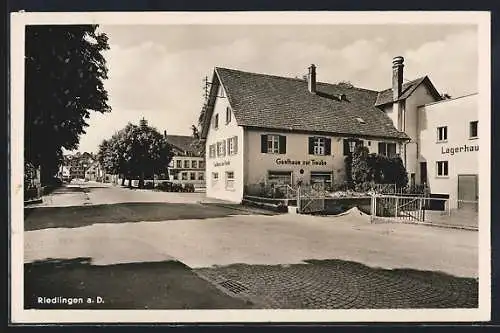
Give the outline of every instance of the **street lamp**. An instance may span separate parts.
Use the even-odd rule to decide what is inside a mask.
[[[356,145],[356,142],[354,140],[350,140],[348,143],[349,145],[349,149],[350,153],[353,153],[355,149]]]

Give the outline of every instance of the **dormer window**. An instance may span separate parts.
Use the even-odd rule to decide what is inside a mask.
[[[355,119],[361,124],[365,124],[365,122],[362,118],[358,117]]]

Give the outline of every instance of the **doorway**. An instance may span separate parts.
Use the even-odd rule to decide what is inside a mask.
[[[427,162],[420,162],[420,185],[427,184]]]
[[[478,206],[478,175],[472,174],[474,175],[458,175],[458,200],[457,207],[460,209],[470,209],[477,210]]]

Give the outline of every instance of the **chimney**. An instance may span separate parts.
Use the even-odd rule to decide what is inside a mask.
[[[402,56],[398,56],[393,58],[392,63],[393,63],[392,68],[392,81],[393,97],[393,101],[394,101],[398,100],[401,95],[402,91],[403,79],[404,58]]]
[[[308,88],[309,92],[315,94],[316,92],[316,68],[314,64],[313,64],[309,67],[308,80]]]
[[[167,132],[168,131],[164,130],[164,137],[167,138]]]

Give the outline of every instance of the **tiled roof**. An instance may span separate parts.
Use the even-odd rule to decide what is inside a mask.
[[[191,136],[179,135],[167,135],[167,142],[175,147],[180,150],[184,152],[184,151],[189,152],[195,154],[200,154],[200,150],[196,145],[196,139]]]
[[[412,93],[420,84],[425,83],[437,100],[441,99],[440,95],[432,84],[427,76],[404,83],[402,89],[401,95],[398,99],[398,101],[402,101],[409,97]],[[375,106],[379,106],[394,102],[393,101],[393,89],[389,88],[378,93],[377,100],[376,98]]]
[[[317,83],[317,93],[313,94],[308,91],[308,83],[304,80],[252,73],[217,67],[215,71],[225,90],[238,125],[250,127],[256,127],[273,129],[320,132],[336,134],[407,139],[406,134],[397,130],[388,116],[382,111],[374,106],[379,92],[338,84]],[[341,94],[345,95],[345,101],[340,98]],[[361,118],[365,122],[360,122],[357,118]]]

